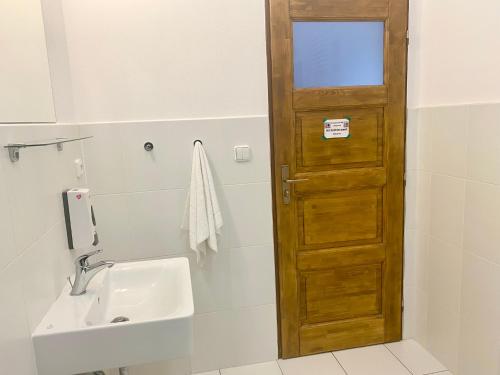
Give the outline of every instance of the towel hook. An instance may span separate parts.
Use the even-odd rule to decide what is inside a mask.
[[[198,141],[202,146],[203,144],[203,142],[202,141],[198,139],[199,140],[195,140],[193,143],[193,145],[197,145],[196,144]]]

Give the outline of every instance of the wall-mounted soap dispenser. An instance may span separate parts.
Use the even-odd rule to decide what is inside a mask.
[[[96,223],[91,202],[90,190],[85,188],[75,188],[63,192],[62,194],[68,242],[69,249],[87,250],[99,243],[96,229]]]

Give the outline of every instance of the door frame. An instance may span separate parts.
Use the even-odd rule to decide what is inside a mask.
[[[286,354],[292,352],[298,352],[298,349],[290,349],[287,334],[283,328],[284,323],[282,315],[283,293],[282,282],[284,284],[283,269],[287,266],[279,252],[281,240],[279,236],[280,219],[279,208],[282,197],[281,180],[278,176],[281,164],[277,156],[278,144],[281,140],[277,137],[276,116],[274,108],[275,103],[273,91],[274,85],[272,56],[273,58],[271,27],[272,29],[271,10],[272,6],[271,2],[275,3],[288,4],[290,0],[265,0],[266,34],[267,70],[268,78],[268,100],[270,131],[271,179],[272,183],[273,225],[275,260],[276,302],[278,337],[278,358],[287,358],[294,357]],[[389,9],[393,8],[399,12],[404,12],[405,17],[404,54],[404,63],[397,68],[393,61],[391,67],[391,74],[396,75],[404,82],[404,86],[396,85],[387,86],[388,95],[396,96],[399,94],[404,104],[404,109],[399,106],[387,104],[387,110],[391,116],[397,118],[403,125],[393,130],[398,133],[395,141],[387,145],[399,158],[400,163],[397,167],[387,171],[387,184],[399,179],[401,172],[403,177],[403,187],[400,192],[399,197],[402,213],[398,225],[402,231],[393,242],[398,243],[401,247],[399,264],[401,268],[401,285],[396,285],[401,291],[401,302],[392,309],[391,313],[400,314],[399,327],[394,327],[394,331],[389,333],[389,341],[400,341],[402,336],[404,298],[403,290],[404,246],[404,235],[406,180],[406,162],[407,92],[408,46],[409,42],[408,29],[409,0],[388,0]],[[385,48],[384,55],[384,78],[386,77],[389,63],[387,57],[391,48],[400,50],[403,46],[399,43],[392,43]],[[387,210],[391,211],[390,204]],[[288,51],[293,55],[294,51]],[[350,17],[343,20],[350,20]]]

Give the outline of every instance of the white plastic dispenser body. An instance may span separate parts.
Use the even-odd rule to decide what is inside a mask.
[[[91,202],[90,190],[83,188],[75,188],[63,192],[62,196],[65,216],[68,245],[69,249],[84,250],[89,249],[98,244],[98,239],[96,229],[96,224]]]

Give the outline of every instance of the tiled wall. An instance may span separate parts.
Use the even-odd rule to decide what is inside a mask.
[[[104,251],[103,257],[118,260],[129,260],[160,257],[188,256],[190,260],[195,306],[193,371],[197,372],[269,360],[277,359],[277,328],[270,167],[269,122],[266,116],[252,117],[81,125],[81,135],[94,135],[94,140],[85,143],[84,154],[89,185],[92,190],[98,229]],[[210,161],[222,210],[224,224],[219,253],[208,255],[203,265],[198,265],[193,252],[188,249],[187,233],[180,229],[190,178],[193,143],[197,139],[202,140]],[[237,145],[250,145],[253,157],[250,162],[238,163],[234,161],[233,148]],[[143,145],[148,140],[154,144],[153,152],[145,152]]]
[[[409,110],[407,141],[408,145],[407,176],[405,293],[405,336],[415,337],[457,375],[497,375],[500,369],[500,251],[498,246],[500,235],[500,104],[485,104],[415,109]]]
[[[76,126],[36,125],[37,126],[0,126],[0,233],[0,374],[35,375],[36,373],[31,341],[31,333],[61,291],[67,276],[72,272],[73,256],[67,248],[67,244],[61,200],[61,190],[86,182],[77,180],[73,164],[74,159],[81,158],[81,149],[79,143],[65,144],[63,152],[58,152],[55,146],[21,150],[21,160],[16,163],[11,163],[3,144],[43,140],[59,137],[73,137],[79,134]]]

